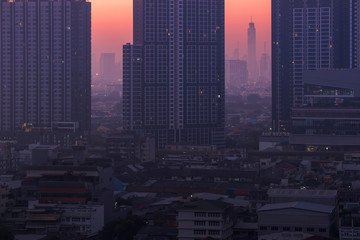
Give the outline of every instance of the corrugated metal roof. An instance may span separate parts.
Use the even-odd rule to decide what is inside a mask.
[[[259,212],[269,211],[285,209],[298,209],[303,210],[316,212],[327,213],[329,214],[333,212],[334,208],[333,206],[324,205],[320,204],[316,204],[307,202],[289,202],[285,203],[269,204],[265,205],[259,209]]]

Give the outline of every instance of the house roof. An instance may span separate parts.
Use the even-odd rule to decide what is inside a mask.
[[[288,202],[284,203],[270,204],[265,205],[259,209],[259,212],[271,211],[275,210],[288,209],[297,209],[309,211],[324,213],[328,213],[329,214],[333,212],[334,208],[333,206],[324,205],[320,204],[316,204],[307,202]]]

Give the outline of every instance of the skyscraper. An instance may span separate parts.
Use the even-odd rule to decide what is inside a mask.
[[[259,82],[262,82],[269,81],[271,77],[270,62],[270,56],[267,54],[266,49],[266,42],[264,45],[264,51],[262,55],[261,54],[260,63],[260,75]]]
[[[303,105],[303,91],[302,74],[304,70],[313,70],[335,68],[351,68],[357,65],[357,56],[356,52],[357,38],[355,32],[358,15],[356,13],[357,5],[357,1],[352,1],[346,0],[342,1],[332,0],[325,1],[311,0],[272,0],[272,63],[273,127],[275,131],[288,131],[291,112],[291,108]]]
[[[74,126],[80,132],[88,134],[90,129],[91,93],[91,4],[85,0],[63,0],[59,1],[45,0],[22,0],[6,1],[2,0],[0,4],[1,25],[0,38],[0,87],[0,132],[13,134],[17,132],[29,131],[33,128],[39,128],[51,130],[60,126]]]
[[[239,41],[237,42],[237,46],[233,51],[233,60],[239,60],[240,59],[239,48],[240,50],[239,45]]]
[[[357,42],[356,40],[357,46],[357,68],[360,69],[360,0],[356,0],[357,9],[357,13],[356,15],[358,19],[357,20],[357,29],[356,27],[357,35]]]
[[[241,87],[248,84],[248,74],[247,63],[246,61],[238,60],[226,60],[225,64],[226,76],[226,81],[227,91],[232,93],[233,94],[240,94],[240,91],[239,91]]]
[[[224,63],[225,59],[224,50],[224,0],[197,1],[193,0],[163,1],[134,0],[134,45],[128,44],[124,46],[124,57],[123,61],[124,69],[123,79],[124,85],[124,116],[125,128],[142,131],[155,137],[157,147],[161,148],[168,144],[176,144],[181,143],[203,145],[224,145],[224,96],[225,78]]]
[[[115,81],[116,79],[116,72],[115,57],[115,53],[102,53],[100,59],[100,76],[102,81],[106,83],[111,83]]]
[[[252,82],[257,82],[258,78],[258,66],[256,52],[256,32],[255,23],[251,21],[249,24],[248,33],[248,51],[247,62],[249,74],[249,78],[250,78]]]

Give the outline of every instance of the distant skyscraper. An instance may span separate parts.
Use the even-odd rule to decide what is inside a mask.
[[[224,90],[225,84],[224,57],[224,0],[216,0],[198,1],[190,0],[164,1],[134,0],[134,45],[128,44],[124,46],[123,72],[124,90],[124,121],[126,129],[142,131],[155,136],[157,148],[161,148],[168,144],[216,145],[220,147],[224,146]]]
[[[248,76],[247,63],[246,61],[238,60],[226,60],[226,75],[225,73],[226,79],[226,86],[232,90],[235,90],[235,93],[239,94],[238,89],[242,86],[248,84]],[[228,92],[234,93],[234,91],[230,91]]]
[[[264,52],[261,57],[260,60],[260,75],[261,81],[266,81],[270,80],[271,76],[270,65],[270,56],[267,54],[266,49],[266,42],[264,45]]]
[[[357,64],[357,59],[356,48],[357,44],[356,29],[356,24],[358,16],[356,13],[357,5],[357,1],[346,1],[330,0],[326,1],[310,0],[272,0],[272,64],[273,126],[275,131],[288,131],[292,107],[301,106],[303,103],[303,91],[302,74],[304,70],[311,70],[335,68],[354,68]]]
[[[94,54],[92,54],[92,70],[91,68],[92,72],[92,77],[97,76],[95,75],[99,73],[98,70],[98,65],[99,65],[97,61],[97,56]]]
[[[239,42],[237,42],[237,46],[233,51],[233,60],[239,60],[240,59],[239,54]]]
[[[29,0],[27,1],[0,1],[0,8],[1,21],[0,42],[0,131],[10,133],[29,131],[30,126],[47,129],[51,129],[57,126],[76,126],[82,133],[90,133],[91,99],[91,3],[84,0],[64,0],[60,1],[46,0]]]
[[[110,83],[115,81],[116,79],[116,70],[117,72],[115,61],[115,53],[102,53],[100,59],[100,76],[102,81],[106,83]]]
[[[251,22],[249,23],[248,34],[248,51],[247,62],[249,74],[249,78],[254,82],[256,82],[258,77],[258,66],[256,52],[256,32],[255,23]]]

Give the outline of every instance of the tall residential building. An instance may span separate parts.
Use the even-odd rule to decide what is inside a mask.
[[[357,35],[357,42],[356,40],[357,46],[357,61],[359,62],[360,60],[360,19],[358,19],[357,20],[357,29],[356,27]],[[357,12],[356,16],[359,18],[360,14],[360,0],[356,0],[357,8]],[[357,64],[357,68],[360,68],[360,63],[358,63]]]
[[[123,69],[124,121],[126,129],[142,131],[155,137],[157,147],[162,148],[167,144],[173,144],[216,145],[220,147],[224,146],[224,98],[225,87],[224,20],[224,0],[195,1],[191,0],[165,1],[134,0],[134,45],[128,44],[124,46],[123,55]]]
[[[303,105],[303,91],[302,74],[304,70],[313,70],[335,68],[352,68],[357,66],[357,42],[356,25],[358,16],[357,14],[357,1],[343,0],[345,1],[330,0],[326,1],[312,0],[272,0],[272,57],[273,127],[275,131],[288,131],[291,112],[291,108]]]
[[[256,32],[255,23],[251,21],[249,24],[248,33],[248,54],[247,59],[249,74],[249,76],[252,81],[253,82],[257,82],[259,73],[258,70],[258,66],[256,52]]]
[[[0,0],[0,9],[1,21],[0,42],[0,129],[1,134],[13,134],[19,132],[30,131],[34,128],[40,128],[47,131],[68,126],[75,126],[78,131],[84,134],[88,134],[90,129],[91,109],[91,3],[84,0],[61,0],[57,1],[49,0]]]
[[[117,70],[115,60],[115,53],[102,53],[100,59],[100,73],[101,81],[105,82],[106,83],[110,83],[116,80],[116,72]]]

